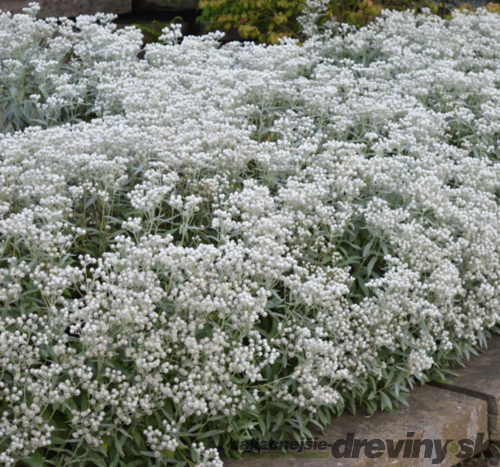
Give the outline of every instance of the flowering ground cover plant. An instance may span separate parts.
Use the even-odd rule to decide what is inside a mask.
[[[112,21],[115,15],[103,14],[92,16],[80,16],[75,22],[66,18],[41,20],[35,18],[40,6],[32,4],[23,15],[12,15],[0,12],[0,131],[4,133],[22,129],[29,125],[48,127],[67,122],[72,123],[90,119],[94,113],[93,105],[96,95],[96,84],[104,69],[112,62],[125,66],[131,60],[135,60],[142,46],[142,34],[136,29],[127,28],[118,32]]]
[[[88,67],[92,75],[91,121],[45,128],[34,126],[0,136],[0,462],[6,466],[77,466],[221,465],[215,446],[229,452],[235,441],[309,435],[309,426],[324,426],[337,414],[362,406],[371,411],[399,407],[415,380],[442,379],[449,365],[464,358],[485,340],[499,322],[500,272],[500,16],[480,10],[472,14],[458,13],[449,21],[429,14],[389,13],[359,32],[337,25],[322,34],[314,26],[315,11],[305,11],[304,27],[313,36],[302,45],[291,39],[275,46],[231,43],[221,47],[218,34],[181,39],[178,28],[166,29],[162,44],[147,45],[143,61],[132,46],[124,56]],[[107,47],[138,34],[134,29],[110,34]],[[15,21],[30,22],[29,17],[1,17],[2,29]]]

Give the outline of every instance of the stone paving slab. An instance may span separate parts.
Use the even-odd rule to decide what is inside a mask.
[[[498,415],[489,414],[488,416],[489,430],[489,436],[491,440],[498,441],[500,440],[500,416]]]
[[[496,336],[489,340],[487,349],[478,356],[471,356],[470,362],[466,362],[466,367],[452,369],[458,376],[449,377],[451,384],[432,383],[434,386],[473,396],[487,401],[489,414],[500,416],[500,337]]]
[[[412,391],[408,400],[410,406],[401,408],[397,413],[377,412],[373,416],[345,414],[333,420],[331,425],[325,429],[325,434],[313,433],[319,438],[317,442],[324,441],[331,446],[338,440],[347,439],[348,433],[354,433],[353,437],[357,440],[365,440],[372,441],[371,447],[375,449],[370,453],[381,456],[376,458],[367,458],[364,446],[360,451],[360,458],[336,458],[331,454],[332,448],[328,447],[324,450],[314,449],[306,453],[320,452],[329,456],[325,458],[296,458],[276,459],[259,457],[239,459],[224,459],[225,467],[365,467],[399,466],[410,467],[424,467],[438,465],[447,467],[458,463],[461,459],[457,458],[456,454],[468,454],[457,449],[463,446],[470,449],[467,458],[485,449],[488,438],[488,420],[487,405],[485,401],[462,394],[430,386],[421,386]],[[411,439],[422,441],[420,457],[409,458],[408,453],[412,450]],[[432,463],[436,456],[436,447],[447,448],[442,462]],[[390,444],[397,448],[398,442],[401,447],[400,453],[389,458],[387,448]],[[425,458],[425,446],[429,443],[422,440],[432,440],[432,458]],[[463,444],[459,446],[458,441],[470,440],[475,443],[470,445]],[[383,446],[374,440],[381,440],[385,449],[375,450]],[[483,445],[479,446],[477,441],[482,441]],[[338,453],[344,452],[341,446]]]
[[[94,14],[98,12],[118,14],[132,12],[132,0],[37,0],[41,7],[38,17],[40,18],[65,16],[68,17],[74,17],[83,14]],[[5,11],[9,11],[13,13],[21,13],[23,8],[27,7],[33,0],[0,0],[0,10]]]

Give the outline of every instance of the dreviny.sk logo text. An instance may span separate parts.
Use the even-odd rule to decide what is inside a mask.
[[[358,458],[363,457],[375,459],[381,457],[411,459],[420,458],[431,459],[433,464],[441,464],[447,455],[452,455],[459,459],[466,459],[472,457],[475,453],[485,451],[488,445],[488,438],[485,433],[477,433],[475,439],[464,438],[459,440],[445,439],[416,438],[414,432],[406,432],[406,439],[385,439],[377,438],[371,439],[356,437],[355,433],[347,433],[345,438],[333,440],[314,438],[304,438],[300,440],[280,441],[267,441],[256,439],[243,441],[234,446],[235,450],[241,452],[243,458],[326,458],[331,457],[339,459],[344,458]]]

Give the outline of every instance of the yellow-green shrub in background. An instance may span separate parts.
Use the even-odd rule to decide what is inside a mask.
[[[202,10],[202,17],[205,21],[209,29],[236,29],[242,38],[256,40],[260,42],[277,43],[280,38],[287,37],[300,37],[300,26],[297,20],[306,0],[201,0],[199,6]],[[330,2],[328,12],[329,17],[335,16],[341,21],[360,26],[364,25],[381,13],[382,9],[381,5],[371,0],[336,0]]]
[[[199,6],[202,10],[202,17],[206,22],[209,29],[226,29],[236,28],[241,36],[246,39],[254,39],[262,42],[277,43],[279,38],[286,37],[298,37],[300,26],[295,20],[302,10],[305,0],[201,0]]]
[[[492,13],[499,13],[500,15],[500,4],[491,2],[485,6],[488,11]]]
[[[335,17],[341,22],[346,23],[360,27],[365,25],[381,14],[383,7],[380,3],[369,0],[356,1],[350,0],[338,0],[330,3],[329,4],[327,15],[331,17]]]

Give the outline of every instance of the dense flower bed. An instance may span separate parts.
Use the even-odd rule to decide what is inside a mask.
[[[79,16],[75,22],[66,18],[41,20],[35,20],[40,7],[34,3],[21,15],[0,14],[0,133],[11,132],[32,125],[48,127],[64,123],[74,123],[89,119],[95,115],[94,105],[97,92],[96,85],[111,63],[116,67],[120,65],[125,69],[130,61],[135,61],[142,46],[142,33],[134,28],[126,28],[118,31],[112,22],[115,16],[108,14],[99,14],[95,16]]]
[[[118,47],[120,54],[91,61],[80,77],[64,85],[54,79],[57,106],[72,108],[72,92],[84,78],[90,111],[99,119],[0,135],[0,463],[10,466],[29,455],[37,465],[156,466],[157,458],[219,465],[216,445],[229,451],[233,440],[308,435],[307,423],[329,424],[332,415],[360,407],[390,409],[404,402],[406,393],[416,379],[442,378],[444,369],[483,342],[500,319],[500,16],[481,11],[457,15],[449,22],[428,14],[388,13],[364,30],[315,36],[302,45],[290,40],[277,46],[231,43],[221,47],[216,34],[180,40],[178,28],[165,31],[164,43],[147,46],[143,61],[136,46]],[[107,50],[112,44],[135,43],[135,29],[116,33],[88,18],[84,25],[95,24],[94,44],[86,50]],[[64,64],[77,60],[73,44],[67,44]],[[1,16],[2,32],[20,17]],[[44,26],[25,15],[25,28]],[[28,40],[24,48],[39,47],[33,56],[47,51]],[[110,39],[104,49],[98,37]]]

